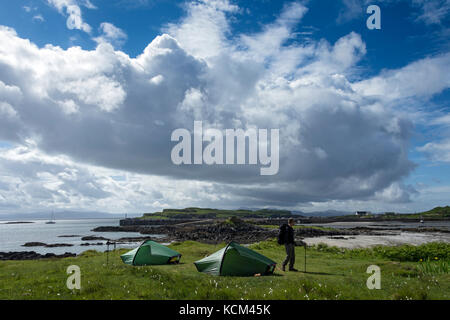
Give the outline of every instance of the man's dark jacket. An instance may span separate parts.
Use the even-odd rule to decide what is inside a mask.
[[[294,231],[292,227],[287,224],[285,224],[284,223],[283,228],[285,228],[285,234],[284,232],[285,237],[284,242],[286,244],[295,244],[294,237]]]

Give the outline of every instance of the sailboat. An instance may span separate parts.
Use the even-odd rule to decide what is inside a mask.
[[[56,222],[54,220],[54,213],[52,210],[52,214],[50,220],[45,223],[47,224],[55,224]]]

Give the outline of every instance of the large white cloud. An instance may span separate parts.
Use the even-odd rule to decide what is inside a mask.
[[[426,73],[433,80],[425,93],[438,93],[449,86],[444,70],[439,67],[449,59],[446,55],[426,59],[397,70],[387,71],[374,78],[352,83],[358,61],[365,55],[366,47],[359,34],[353,33],[343,36],[333,44],[325,41],[286,44],[293,36],[293,29],[308,10],[300,4],[288,5],[274,22],[262,28],[260,33],[229,36],[227,16],[238,11],[237,7],[224,1],[201,1],[188,6],[188,15],[178,23],[169,25],[166,29],[171,35],[164,34],[153,39],[141,55],[134,59],[101,40],[96,50],[88,51],[76,46],[66,50],[50,45],[40,48],[28,40],[20,38],[12,29],[0,26],[0,138],[22,146],[33,140],[40,154],[68,157],[72,163],[65,174],[63,164],[57,172],[47,171],[30,175],[46,186],[41,198],[67,187],[69,182],[60,180],[73,175],[74,162],[159,178],[164,196],[158,203],[208,203],[244,205],[292,206],[312,202],[356,200],[371,200],[406,203],[414,190],[400,183],[415,166],[407,159],[412,123],[390,103],[401,97],[417,95],[416,84],[405,81],[409,75]],[[180,126],[192,130],[193,120],[203,120],[205,127],[232,128],[280,128],[280,170],[276,176],[259,176],[259,166],[175,166],[170,160],[171,132]],[[91,185],[77,176],[73,191],[82,189],[81,184],[89,185],[85,199],[103,197],[109,200],[112,191],[92,177]],[[196,199],[190,194],[190,185],[201,185]],[[396,79],[400,79],[394,95],[388,89]],[[171,194],[171,184],[180,184]],[[185,195],[184,202],[178,201],[180,193]]]
[[[13,148],[5,149],[0,148],[0,213],[13,211],[20,212],[32,212],[51,209],[84,210],[119,213],[130,212],[155,211],[170,206],[181,207],[187,203],[194,205],[201,205],[207,203],[213,203],[217,200],[224,200],[225,205],[230,205],[230,201],[224,196],[209,194],[212,183],[192,181],[183,181],[183,185],[191,190],[187,194],[183,188],[178,188],[176,183],[170,179],[155,176],[130,173],[75,162],[65,156],[50,156],[39,151],[34,143],[29,141],[22,146]]]
[[[175,37],[188,52],[197,57],[207,58],[213,56],[217,56],[221,51],[226,50],[227,46],[226,38],[230,31],[229,24],[227,18],[227,14],[238,11],[238,6],[230,4],[228,0],[203,0],[199,1],[194,1],[186,4],[187,15],[180,24],[169,24],[166,28],[168,33]]]

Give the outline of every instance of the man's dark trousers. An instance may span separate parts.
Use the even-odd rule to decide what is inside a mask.
[[[293,269],[294,268],[295,258],[295,244],[293,243],[286,243],[285,246],[287,256],[286,257],[282,265],[283,265],[284,268],[289,262],[289,269]]]

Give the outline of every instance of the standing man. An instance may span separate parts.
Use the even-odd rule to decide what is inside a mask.
[[[285,267],[289,262],[289,271],[298,271],[298,270],[294,268],[295,258],[295,248],[294,231],[293,227],[295,223],[295,221],[292,217],[288,219],[288,224],[284,224],[281,228],[285,228],[284,233],[284,243],[286,251],[286,257],[282,264],[282,270],[285,271]]]

